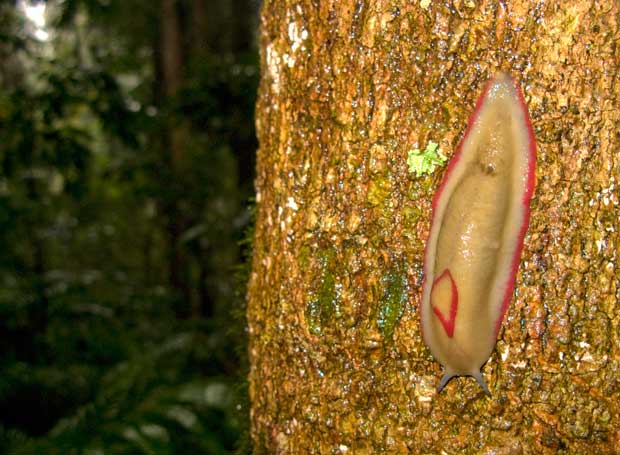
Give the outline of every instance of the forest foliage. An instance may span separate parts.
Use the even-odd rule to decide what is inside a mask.
[[[250,0],[221,1],[53,0],[46,2],[2,2],[0,10],[0,210],[0,453],[90,454],[245,453],[247,417],[243,307],[248,234],[253,220],[249,203],[252,187],[255,143],[253,113],[258,73],[253,34],[256,5]],[[174,90],[167,90],[166,21],[176,21],[175,52],[182,63]],[[43,30],[26,17],[26,8],[44,5],[47,20]],[[175,8],[172,16],[161,13],[166,2]]]

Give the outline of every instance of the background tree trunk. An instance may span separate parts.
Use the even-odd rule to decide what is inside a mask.
[[[169,268],[170,284],[178,293],[181,299],[177,308],[177,312],[180,317],[188,317],[192,311],[192,295],[188,275],[189,275],[187,254],[181,244],[181,238],[189,223],[182,207],[182,197],[184,181],[184,157],[188,132],[186,126],[177,118],[171,116],[172,121],[167,124],[163,133],[168,156],[169,170],[166,174],[170,180],[170,191],[171,195],[165,203],[164,211],[167,216],[167,229],[169,248]],[[181,21],[179,15],[179,8],[177,0],[161,0],[160,7],[160,33],[159,52],[155,54],[161,59],[158,63],[161,72],[160,89],[164,101],[170,104],[178,94],[183,85],[185,65],[183,51],[183,37],[181,31]]]
[[[544,453],[620,453],[620,289],[617,252],[620,247],[618,207],[620,97],[619,3],[611,0],[584,3],[463,1],[450,2],[265,0],[262,13],[261,58],[263,74],[256,113],[259,140],[255,247],[248,305],[250,332],[252,432],[256,453]],[[421,340],[419,317],[424,243],[428,233],[431,199],[444,170],[416,178],[406,170],[407,151],[434,141],[451,157],[485,81],[499,70],[510,71],[521,83],[532,118],[538,146],[537,177],[532,213],[513,299],[493,355],[483,371],[494,396],[487,398],[472,378],[453,379],[441,394],[434,393],[442,370]]]

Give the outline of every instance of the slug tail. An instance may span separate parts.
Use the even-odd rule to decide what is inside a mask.
[[[491,397],[491,393],[484,379],[480,370],[473,372],[472,375],[476,380],[482,388],[487,396]]]
[[[456,376],[456,374],[450,370],[446,369],[446,370],[438,386],[437,387],[437,393],[439,393],[452,378]]]

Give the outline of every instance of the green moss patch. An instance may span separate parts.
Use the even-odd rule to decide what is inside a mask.
[[[390,338],[393,334],[395,324],[403,314],[405,303],[406,303],[408,283],[404,265],[401,264],[383,276],[382,281],[384,290],[379,306],[377,318],[377,324],[384,338]]]
[[[334,249],[327,249],[319,252],[318,259],[320,263],[321,271],[319,278],[315,282],[310,292],[306,309],[306,318],[311,333],[317,335],[323,333],[323,328],[329,324],[332,319],[340,314],[339,289],[335,276],[336,260],[336,253]]]

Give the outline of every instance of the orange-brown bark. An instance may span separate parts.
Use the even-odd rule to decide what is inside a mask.
[[[620,7],[616,1],[577,3],[531,1],[499,2],[470,0],[451,2],[365,0],[265,0],[262,13],[262,80],[256,113],[259,139],[255,249],[248,298],[251,372],[252,432],[256,453],[537,453],[618,453],[620,442],[620,278],[617,251],[620,247],[618,207],[620,170]],[[442,370],[422,342],[419,321],[423,255],[430,219],[430,201],[444,169],[416,178],[407,170],[407,152],[437,141],[446,155],[451,156],[486,79],[501,69],[519,78],[531,116],[538,146],[537,176],[531,217],[512,302],[495,351],[483,370],[493,396],[488,399],[472,378],[454,379],[439,396],[434,390]]]

